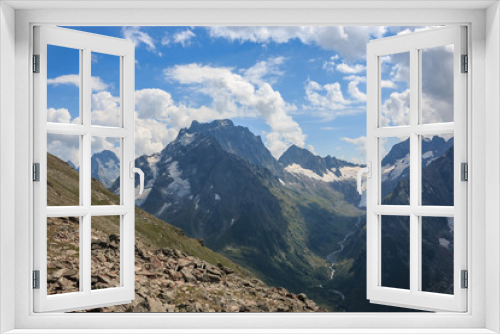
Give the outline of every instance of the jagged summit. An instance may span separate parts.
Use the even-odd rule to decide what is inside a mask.
[[[200,135],[215,138],[223,150],[227,152],[235,155],[257,166],[266,168],[272,172],[276,176],[281,177],[283,174],[282,168],[263,143],[261,137],[253,134],[247,127],[235,125],[230,119],[222,119],[220,120],[215,120],[209,123],[201,123],[197,121],[193,121],[190,127],[180,130],[179,134],[176,140],[186,139],[190,135]]]
[[[308,150],[292,144],[283,154],[279,159],[279,161],[285,168],[288,172],[306,174],[310,172],[321,179],[332,181],[343,176],[342,168],[347,167],[352,167],[357,168],[361,166],[336,158],[329,155],[323,158],[314,154]]]

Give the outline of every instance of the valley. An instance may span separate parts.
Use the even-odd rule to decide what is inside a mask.
[[[366,233],[363,197],[356,192],[355,174],[363,166],[330,156],[320,157],[305,149],[292,145],[276,160],[260,139],[243,126],[235,126],[231,120],[217,120],[210,123],[193,122],[191,126],[180,131],[176,139],[168,144],[161,152],[136,158],[136,166],[145,171],[145,194],[136,197],[136,206],[181,229],[189,237],[198,239],[206,247],[228,258],[269,285],[284,287],[293,293],[304,292],[328,311],[368,312],[402,310],[371,304],[366,299]],[[449,163],[453,150],[453,139],[437,137],[423,139],[423,200],[440,205],[436,200],[447,201],[451,197]],[[409,144],[407,139],[392,145],[382,161],[382,186],[385,204],[408,204]],[[446,219],[435,218],[424,239],[426,252],[429,256],[429,285],[436,289],[450,284],[449,278],[439,279],[450,266],[441,266],[452,255],[453,239]],[[383,261],[389,261],[391,269],[386,274],[389,284],[404,288],[405,271],[408,266],[405,234],[408,230],[403,220],[393,219],[389,223],[384,242],[392,251],[403,255],[398,258],[383,255]],[[118,178],[108,188],[116,194],[120,193]]]

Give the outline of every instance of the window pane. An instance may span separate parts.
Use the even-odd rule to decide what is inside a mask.
[[[91,124],[93,125],[117,127],[121,126],[120,84],[120,57],[96,52],[92,52],[92,79],[91,83],[92,89],[91,116]]]
[[[381,201],[382,205],[410,205],[409,183],[410,169],[410,152],[409,137],[389,137],[379,139],[381,160]]]
[[[47,218],[47,295],[75,292],[79,291],[79,270],[80,266],[79,229],[79,217],[64,217],[52,218]]]
[[[92,193],[91,205],[120,205],[119,184],[119,179],[121,168],[121,138],[96,137],[92,137],[91,152],[92,156],[91,161]],[[114,195],[115,191],[118,195]]]
[[[454,206],[454,139],[452,135],[444,135],[440,136],[421,136],[422,158],[422,205],[443,206]]]
[[[441,217],[422,217],[422,291],[449,294],[454,294],[454,288],[453,284],[454,280],[454,222],[453,218]]]
[[[80,157],[80,136],[72,135],[48,134],[47,139],[47,206],[76,206],[80,205],[79,183]]]
[[[405,53],[394,54],[380,57],[381,75],[380,93],[381,101],[381,111],[380,126],[384,127],[391,126],[402,126],[410,124],[409,114],[410,106],[410,74],[409,70],[410,52],[403,52]]]
[[[421,124],[429,123],[454,122],[454,74],[453,70],[454,66],[454,45],[446,45],[433,48],[425,49],[421,50],[421,95]]]
[[[92,257],[91,274],[92,290],[116,287],[120,287],[120,224],[121,216],[93,216],[91,219],[92,232],[91,251]]]
[[[47,45],[47,121],[59,123],[74,123],[81,124],[79,116],[80,116],[80,50],[51,45]]]
[[[410,217],[406,216],[381,216],[381,285],[385,287],[390,287],[404,289],[410,289],[410,270],[409,272],[410,257],[409,253],[410,249]]]

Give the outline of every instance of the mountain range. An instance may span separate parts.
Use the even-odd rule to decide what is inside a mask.
[[[292,293],[283,288],[270,287],[230,260],[204,246],[200,240],[187,237],[183,231],[155,217],[136,207],[135,214],[135,297],[131,303],[88,310],[84,312],[319,312],[324,311],[303,293],[297,294]],[[79,217],[48,217],[47,222],[47,284],[47,292],[51,295],[78,291],[80,283],[79,246]],[[119,285],[120,265],[120,220],[113,216],[93,216],[90,230],[92,247],[91,258],[92,262],[91,283],[93,290],[107,288]],[[76,169],[53,155],[47,154],[47,161],[47,202],[48,206],[69,205],[78,201],[79,175]],[[95,178],[92,182],[92,199],[98,199],[102,205],[112,205],[118,201],[118,197],[107,189]]]
[[[235,126],[231,120],[217,120],[210,123],[193,122],[191,126],[180,131],[176,139],[158,153],[137,158],[135,164],[145,172],[145,192],[136,198],[136,205],[159,218],[181,228],[188,236],[202,240],[205,245],[249,270],[268,284],[283,286],[293,292],[305,291],[328,310],[372,311],[394,310],[369,304],[361,293],[364,287],[366,238],[361,196],[357,193],[355,178],[360,165],[329,156],[320,157],[305,149],[293,145],[277,160],[269,152],[260,138],[243,126]],[[385,204],[402,202],[407,197],[409,140],[395,144],[382,161],[383,189],[389,189],[384,195]],[[437,196],[433,185],[446,183],[433,180],[439,178],[453,145],[453,139],[445,140],[438,136],[423,140],[422,161],[428,186],[421,196]],[[397,237],[404,232],[404,223],[397,220],[391,224],[397,227],[388,230],[388,243],[394,246],[393,250],[405,254],[405,241]],[[439,222],[440,228],[431,230],[443,236],[438,241],[453,249],[448,223]],[[327,257],[338,251],[341,244],[341,254],[335,255],[334,271]],[[119,178],[109,188],[119,194]],[[401,268],[402,261],[398,261],[393,268]],[[398,284],[405,280],[401,275]],[[431,248],[437,244],[432,239]],[[440,190],[443,197],[447,190]]]

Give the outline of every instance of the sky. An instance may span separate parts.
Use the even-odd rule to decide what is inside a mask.
[[[308,149],[320,156],[329,155],[362,164],[365,160],[366,126],[366,45],[370,40],[431,28],[427,27],[363,27],[319,26],[303,27],[213,26],[209,27],[67,27],[73,29],[127,39],[134,42],[136,50],[135,83],[136,156],[149,155],[160,151],[177,136],[179,129],[190,126],[192,121],[207,122],[217,119],[230,118],[235,124],[248,127],[254,134],[259,135],[270,152],[277,158],[292,144]],[[80,122],[78,95],[79,50],[48,46],[48,122],[76,123]],[[426,122],[452,121],[453,91],[439,79],[450,75],[453,67],[441,65],[452,55],[453,48],[448,46],[423,51],[422,114]],[[119,58],[115,56],[92,53],[92,124],[111,126],[118,126],[120,119],[119,102],[120,86]],[[384,126],[408,125],[409,108],[409,57],[407,53],[382,57],[382,92],[381,121]],[[51,134],[48,139],[48,150],[78,167],[78,139]],[[94,153],[107,149],[117,151],[117,141],[110,138],[93,138],[92,149]]]

